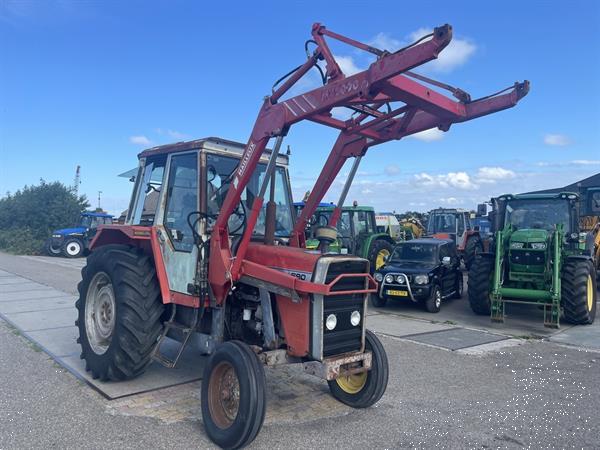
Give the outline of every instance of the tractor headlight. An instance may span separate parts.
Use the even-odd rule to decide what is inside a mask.
[[[522,249],[524,247],[524,243],[522,242],[513,242],[510,244],[510,248],[513,249]]]
[[[389,274],[385,276],[385,282],[388,283],[393,283],[394,279],[395,278],[391,275]]]
[[[335,328],[337,324],[337,317],[334,315],[336,314],[331,314],[327,316],[325,324],[327,329],[330,331],[334,329],[336,329]]]
[[[396,282],[400,284],[404,284],[406,280],[404,275],[399,275],[397,276],[396,277]]]
[[[374,279],[378,282],[384,281],[383,280],[383,275],[381,273],[377,272],[375,272],[374,275]]]
[[[421,285],[423,284],[427,284],[429,280],[429,279],[428,275],[416,275],[414,279],[415,284]]]
[[[351,313],[350,320],[352,326],[358,326],[360,322],[361,318],[361,315],[359,311],[356,310]]]
[[[546,249],[546,243],[542,242],[537,242],[539,243],[531,243],[531,248],[537,250],[542,250]]]
[[[52,237],[55,238],[60,238],[63,236],[59,234],[53,234]]]

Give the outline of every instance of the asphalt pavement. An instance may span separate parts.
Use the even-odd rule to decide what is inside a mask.
[[[296,420],[268,420],[251,448],[523,448],[599,448],[600,424],[600,352],[536,339],[523,339],[511,347],[483,347],[479,352],[452,351],[399,338],[380,335],[390,361],[390,379],[386,394],[376,406],[365,410],[340,409],[337,415],[303,414]],[[115,412],[111,402],[69,373],[13,328],[0,321],[0,448],[211,448],[198,417],[175,422]],[[62,266],[51,261],[22,258],[0,253],[0,268],[74,295],[83,260],[62,260]],[[326,384],[316,381],[313,389],[325,391]],[[386,314],[382,310],[374,318]]]

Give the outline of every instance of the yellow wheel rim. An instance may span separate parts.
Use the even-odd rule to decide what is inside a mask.
[[[587,286],[587,301],[588,311],[592,311],[593,307],[593,299],[594,295],[593,288],[593,284],[592,277],[588,275]]]
[[[345,392],[349,394],[355,394],[359,392],[363,389],[366,384],[367,378],[367,372],[363,372],[361,373],[352,375],[345,377],[340,377],[336,379],[338,386]]]
[[[390,256],[390,251],[386,249],[382,249],[378,252],[375,263],[375,268],[376,270],[383,266],[385,263],[385,258]]]

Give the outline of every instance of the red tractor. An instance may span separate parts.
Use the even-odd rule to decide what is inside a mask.
[[[329,31],[316,23],[306,44],[309,59],[276,82],[271,95],[266,97],[246,146],[215,138],[152,148],[139,154],[139,168],[125,224],[103,226],[97,233],[79,286],[78,321],[81,355],[93,377],[105,380],[124,380],[140,375],[153,359],[172,368],[186,344],[194,344],[201,354],[209,355],[203,374],[201,408],[205,431],[214,442],[223,448],[239,448],[254,440],[262,425],[267,405],[263,365],[298,363],[308,372],[327,380],[332,396],[357,409],[371,406],[383,396],[388,382],[388,361],[379,339],[366,326],[367,298],[378,288],[365,258],[327,253],[327,246],[337,238],[336,223],[358,164],[370,147],[435,127],[447,131],[451,125],[512,107],[528,92],[528,82],[517,83],[503,92],[474,101],[463,91],[410,72],[412,68],[434,59],[451,41],[452,27],[444,24],[423,39],[395,52],[380,50]],[[307,120],[340,130],[340,134],[299,217],[294,221],[286,157],[280,153],[282,142],[293,124]],[[316,232],[321,251],[306,250],[304,230],[312,214],[348,158],[356,159],[329,224]],[[365,71],[346,77],[325,42],[326,36],[374,54],[376,61]],[[311,68],[321,73],[324,86],[286,99],[281,98]],[[161,345],[167,337],[181,341],[179,355],[171,359],[161,353]],[[345,121],[332,117],[331,110],[338,107],[350,108],[356,115]],[[444,96],[433,88],[450,90],[457,100]]]
[[[450,239],[454,241],[457,247],[457,251],[464,263],[468,271],[477,254],[483,252],[484,248],[483,241],[479,230],[472,226],[469,212],[461,209],[445,209],[439,208],[429,212],[426,232],[428,236],[440,239]]]

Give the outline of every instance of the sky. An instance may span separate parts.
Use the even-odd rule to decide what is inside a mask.
[[[515,108],[451,127],[446,134],[436,129],[371,148],[364,159],[347,198],[383,211],[425,211],[438,206],[471,208],[495,195],[564,186],[600,171],[600,1],[407,2],[359,1],[327,2],[260,2],[0,0],[0,196],[44,179],[72,185],[77,164],[81,166],[81,190],[96,208],[100,190],[102,208],[117,214],[126,208],[133,184],[117,175],[136,166],[138,152],[152,146],[213,135],[246,143],[265,94],[269,94],[274,81],[305,60],[304,44],[315,21],[331,30],[387,50],[400,48],[434,27],[448,23],[453,26],[454,39],[437,60],[418,68],[423,74],[465,89],[476,99],[528,78],[532,91]],[[312,186],[338,134],[334,130],[312,123],[295,124],[283,143],[291,147],[290,175],[295,199],[299,201]],[[347,75],[367,68],[371,61],[367,55],[350,47],[332,44],[332,50]],[[349,168],[345,166],[324,200],[336,201]],[[317,77],[311,73],[295,88],[297,94],[318,87]]]

